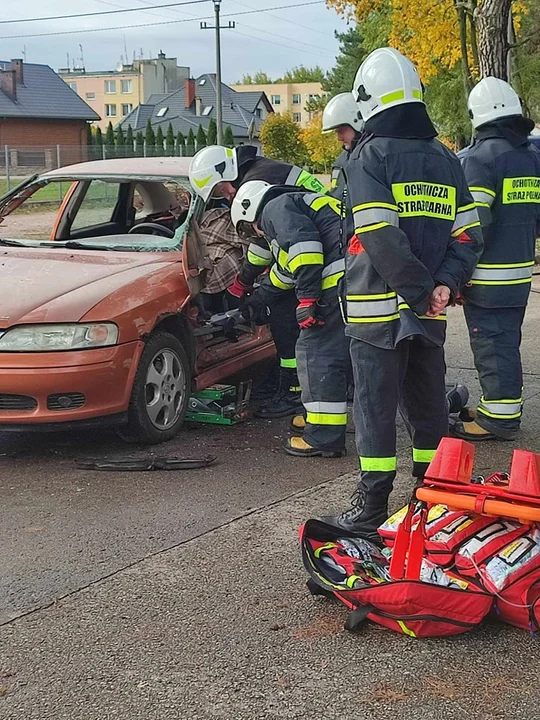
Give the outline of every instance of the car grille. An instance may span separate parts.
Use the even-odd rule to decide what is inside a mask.
[[[0,394],[0,411],[31,410],[37,409],[38,404],[36,399],[30,396],[10,394]]]
[[[85,396],[81,393],[60,393],[58,394],[49,395],[47,399],[47,409],[54,411],[58,411],[73,410],[82,407],[85,403]]]

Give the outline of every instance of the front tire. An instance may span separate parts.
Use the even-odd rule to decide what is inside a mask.
[[[187,356],[181,343],[174,335],[165,331],[155,331],[148,340],[140,359],[133,386],[128,411],[128,426],[120,431],[120,437],[129,442],[138,442],[148,444],[155,444],[171,440],[176,435],[183,423],[189,399],[191,386],[191,370]]]

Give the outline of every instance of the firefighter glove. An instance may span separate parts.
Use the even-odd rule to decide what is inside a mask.
[[[238,274],[234,280],[233,284],[227,288],[227,292],[237,298],[242,298],[247,292],[252,291],[252,287],[247,285],[240,280]]]
[[[306,329],[311,327],[324,325],[324,322],[316,317],[317,305],[317,299],[301,299],[296,310],[296,317],[298,324],[301,329]]]
[[[270,316],[270,311],[264,299],[256,292],[250,294],[246,294],[243,296],[240,308],[242,315],[247,321],[255,323],[257,325],[264,325],[268,324]]]

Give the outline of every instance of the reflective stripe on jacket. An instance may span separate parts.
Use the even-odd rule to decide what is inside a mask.
[[[346,298],[347,334],[383,348],[393,348],[402,339],[419,334],[440,346],[445,340],[445,313],[433,319],[426,316],[432,291],[436,285],[447,285],[455,295],[471,277],[482,248],[482,240],[478,216],[457,157],[436,140],[406,139],[372,136],[367,138],[355,148],[347,165],[347,201],[354,218],[355,234],[349,243],[346,255]]]
[[[523,144],[516,146],[503,137],[497,136],[497,127],[480,129],[476,142],[463,160],[463,167],[470,190],[478,208],[485,241],[484,251],[464,295],[469,302],[487,308],[523,306],[527,304],[531,284],[535,253],[535,244],[540,216],[540,152],[524,138]]]
[[[259,220],[259,225],[268,239],[275,261],[270,273],[270,281],[276,288],[289,289],[293,283],[298,299],[319,299],[325,291],[337,286],[344,273],[343,249],[340,243],[340,224],[341,204],[336,199],[319,194],[289,193],[275,198],[265,205]]]
[[[246,182],[254,180],[262,180],[271,184],[297,187],[325,195],[326,190],[323,184],[313,175],[297,166],[260,156],[255,156],[241,166],[239,178],[234,183],[235,187],[239,187]],[[254,240],[251,244],[239,275],[239,280],[248,286],[252,286],[257,277],[272,263],[272,257],[267,243],[264,238]]]

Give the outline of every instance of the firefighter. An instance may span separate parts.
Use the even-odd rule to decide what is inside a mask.
[[[535,123],[523,116],[519,97],[507,82],[488,76],[476,85],[468,97],[469,112],[476,135],[469,152],[462,162],[469,188],[477,204],[485,241],[485,249],[470,284],[464,289],[464,312],[469,331],[472,350],[482,390],[482,397],[471,422],[458,422],[450,428],[453,435],[469,440],[500,439],[511,441],[519,430],[522,410],[522,369],[520,353],[521,329],[531,286],[537,229],[540,218],[540,153],[527,139]]]
[[[275,261],[265,282],[255,293],[266,292],[271,287],[275,293],[294,291],[297,299],[296,317],[300,332],[296,348],[298,372],[306,418],[303,437],[292,436],[285,445],[286,453],[306,457],[340,457],[345,451],[347,412],[347,366],[349,362],[348,344],[338,303],[337,286],[344,273],[343,250],[340,235],[341,204],[336,199],[320,194],[293,192],[288,188],[272,186],[260,180],[242,185],[232,204],[231,217],[239,234],[263,236],[269,240]]]
[[[393,48],[382,48],[372,52],[360,66],[354,82],[354,92],[365,124],[364,133],[346,167],[347,199],[354,216],[355,233],[346,250],[345,287],[346,333],[351,339],[351,356],[355,383],[354,418],[361,473],[350,509],[339,516],[322,518],[342,531],[377,541],[377,528],[387,517],[387,504],[396,473],[396,413],[399,407],[412,438],[413,476],[421,478],[448,428],[445,383],[444,345],[446,326],[445,308],[472,274],[481,250],[482,239],[477,212],[457,157],[439,142],[423,101],[422,86],[414,64]]]
[[[322,132],[326,134],[335,131],[338,139],[343,144],[343,150],[338,157],[332,170],[330,192],[336,198],[343,200],[343,193],[345,186],[343,170],[354,147],[360,136],[363,128],[363,122],[352,93],[346,92],[337,95],[330,100],[324,109],[322,123]]]
[[[258,156],[256,147],[246,145],[232,149],[221,146],[209,146],[196,153],[190,165],[189,178],[194,191],[207,202],[212,198],[222,198],[230,204],[242,184],[251,180],[262,180],[274,184],[305,188],[310,191],[324,193],[326,189],[316,177],[294,165]],[[302,408],[297,372],[295,350],[299,331],[295,315],[296,299],[293,291],[276,298],[269,315],[266,319],[269,323],[279,357],[280,367],[278,386],[274,393],[268,393],[255,414],[264,418],[275,418],[297,414]],[[265,239],[254,237],[249,245],[246,258],[240,272],[228,291],[238,302],[252,287],[254,282],[272,263],[272,255]],[[261,297],[253,296],[252,302],[258,306],[252,309],[260,319],[267,309],[260,303]]]

